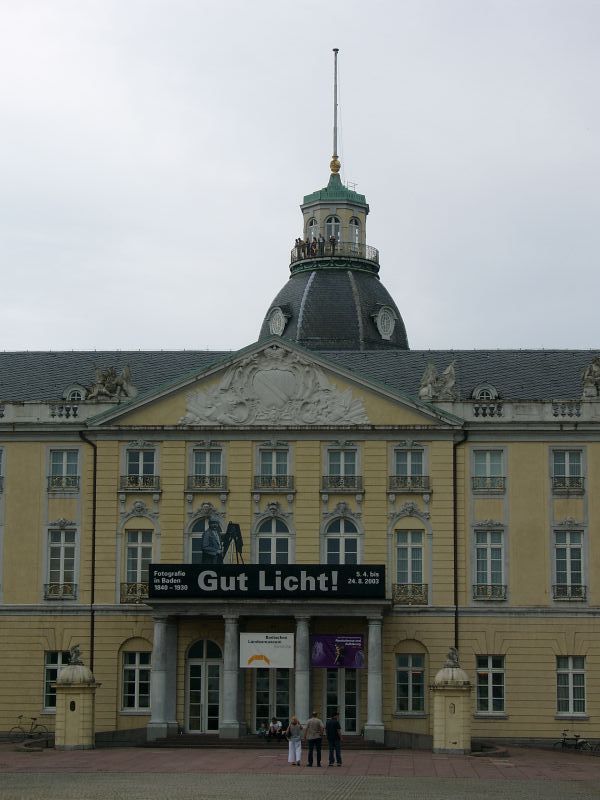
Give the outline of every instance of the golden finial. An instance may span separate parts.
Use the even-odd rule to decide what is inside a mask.
[[[336,155],[334,155],[330,163],[330,167],[331,173],[336,174],[340,173],[339,172],[341,167],[341,163]]]

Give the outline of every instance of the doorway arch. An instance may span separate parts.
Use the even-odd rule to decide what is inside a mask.
[[[191,644],[186,655],[186,680],[185,725],[186,732],[195,734],[208,733],[218,733],[221,713],[221,690],[223,667],[223,656],[221,648],[217,643],[209,639],[200,639]]]

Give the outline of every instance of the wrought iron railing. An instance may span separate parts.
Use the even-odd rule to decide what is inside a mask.
[[[473,599],[478,600],[506,600],[506,585],[498,584],[475,584],[473,587]]]
[[[392,585],[392,600],[394,604],[411,605],[426,605],[428,602],[428,584],[401,583]]]
[[[121,603],[143,603],[148,597],[148,582],[122,582],[120,589],[120,599]]]
[[[187,487],[189,491],[198,490],[203,490],[207,491],[214,490],[227,490],[227,476],[223,475],[190,475],[187,479]]]
[[[497,476],[474,476],[472,479],[472,487],[474,491],[480,491],[502,493],[505,491],[505,477]]]
[[[553,586],[553,600],[579,601],[585,601],[587,594],[587,585],[569,584],[558,584]]]
[[[76,599],[77,595],[77,584],[69,582],[63,583],[52,582],[44,585],[44,599],[49,600]]]
[[[585,480],[583,476],[552,476],[552,489],[555,494],[564,494],[568,493],[577,494],[584,494]]]
[[[410,476],[400,475],[391,475],[388,482],[389,487],[389,491],[404,491],[408,492],[421,491],[429,491],[430,485],[430,481],[429,476],[419,475],[421,476],[414,475]]]
[[[296,263],[305,260],[310,259],[342,257],[350,257],[357,258],[379,264],[379,254],[376,248],[366,244],[350,242],[336,242],[334,246],[328,242],[318,242],[308,243],[294,247],[291,252],[291,263]]]
[[[322,477],[322,490],[327,491],[362,491],[363,482],[362,481],[362,476],[350,475],[340,476],[342,475],[326,475]]]
[[[79,476],[66,476],[52,475],[47,477],[47,487],[49,492],[58,491],[75,491],[79,490],[80,480]]]
[[[158,490],[160,487],[160,477],[155,475],[125,475],[120,477],[120,490]]]
[[[294,477],[289,475],[255,475],[253,483],[255,490],[286,490],[291,491],[294,487]]]

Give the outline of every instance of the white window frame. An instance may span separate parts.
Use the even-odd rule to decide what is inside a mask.
[[[70,664],[70,651],[45,651],[44,656],[44,671],[43,700],[42,705],[44,713],[56,713],[56,690],[51,685],[56,682],[60,668]],[[56,663],[48,664],[49,656],[56,656]]]
[[[424,653],[395,653],[395,714],[399,716],[415,715],[424,716],[426,712],[426,657]],[[400,673],[406,673],[407,697],[406,696],[407,708],[400,709],[400,694],[398,690],[400,684],[399,677]],[[416,685],[422,687],[420,696],[414,690]],[[400,665],[399,659],[407,659],[407,665]],[[414,679],[417,674],[421,676],[421,681],[415,683]]]
[[[398,528],[394,531],[395,537],[395,571],[396,583],[401,585],[412,584],[424,585],[425,557],[425,530],[413,528],[409,529]],[[407,572],[407,580],[401,580],[399,566],[400,551],[406,550]],[[420,553],[420,580],[416,580],[413,573],[414,567],[414,554]],[[407,538],[406,543],[402,543],[398,540],[401,535]],[[420,541],[417,541],[417,537],[420,537]]]
[[[553,492],[557,494],[574,493],[582,494],[585,490],[585,481],[586,471],[583,448],[578,447],[551,448],[551,480]],[[564,456],[564,464],[559,464],[559,456]],[[561,471],[565,473],[560,475]]]
[[[191,474],[195,476],[210,477],[223,475],[223,454],[221,448],[211,448],[195,447],[192,451],[192,467]]]
[[[124,447],[122,466],[123,464],[121,490],[128,491],[159,491],[159,448],[150,442],[132,443]],[[147,470],[150,459],[145,459],[144,454],[151,454],[152,473]],[[137,464],[132,462],[137,455]]]
[[[586,539],[583,529],[579,528],[574,529],[558,528],[553,531],[553,567],[554,583],[556,587],[554,594],[554,599],[564,599],[585,600],[586,592]],[[560,559],[565,563],[559,572],[559,553],[564,549],[564,557]],[[573,579],[579,577],[579,582]],[[564,537],[564,541],[558,540]],[[564,588],[558,590],[559,586]]]
[[[586,690],[585,667],[585,656],[556,656],[557,716],[586,716]],[[577,690],[580,690],[581,697],[576,697]]]
[[[505,704],[506,700],[505,693],[505,657],[501,655],[476,655],[476,673],[477,677],[476,694],[476,714],[481,715],[505,715]],[[494,702],[501,699],[501,708],[494,708]],[[493,696],[497,689],[501,689],[501,698]]]
[[[311,217],[307,222],[306,235],[306,239],[308,243],[312,242],[313,238],[317,238],[319,234],[319,225],[317,220],[315,217]]]
[[[290,532],[288,523],[279,517],[268,517],[260,521],[256,526],[255,545],[255,563],[269,564],[271,565],[292,563],[291,542]],[[277,541],[285,540],[287,544],[287,557],[285,561],[277,561]],[[261,542],[270,541],[270,561],[259,561],[261,553]],[[286,531],[277,531],[276,528],[278,523],[285,525]],[[270,522],[271,531],[261,530]]]
[[[361,540],[359,528],[354,520],[343,518],[345,517],[338,517],[335,519],[329,520],[326,526],[324,534],[324,562],[327,564],[361,564]],[[329,543],[334,540],[339,541],[339,561],[330,561]],[[356,561],[347,561],[346,558],[347,543],[352,540],[355,544],[355,549]],[[336,525],[339,522],[340,531],[331,531],[331,527]],[[346,531],[346,527],[352,526],[353,530]]]
[[[335,215],[331,215],[326,218],[325,225],[326,234],[325,236],[327,243],[332,235],[336,237],[338,243],[340,242],[341,232],[341,222],[339,217]]]
[[[75,492],[79,490],[80,480],[80,453],[78,448],[50,447],[48,455],[48,492]]]
[[[73,528],[49,528],[47,538],[47,566],[46,575],[48,584],[77,584],[78,545],[78,541],[77,530]],[[67,560],[67,551],[71,551],[70,559],[72,560],[71,577],[67,574],[67,568],[65,564]],[[56,555],[52,555],[58,549],[58,572],[55,580],[51,575],[56,569],[53,565],[53,561],[56,562]],[[72,541],[66,542],[66,536],[72,537]]]
[[[130,713],[151,714],[151,666],[152,656],[151,651],[123,651],[121,662],[121,698],[120,707],[121,713]],[[149,687],[142,697],[147,698],[143,705],[139,702],[142,696],[140,689],[145,686]],[[125,691],[129,683],[133,683],[133,694]],[[128,705],[125,701],[126,697],[133,697],[133,705]],[[126,679],[127,672],[133,673],[131,677]]]
[[[148,565],[152,562],[153,556],[154,538],[155,538],[153,529],[128,529],[124,531],[125,537],[125,582],[128,584],[139,584],[148,583],[149,578],[148,573]],[[130,553],[135,552],[135,580],[130,579],[133,573],[130,569]],[[149,549],[150,551],[149,556],[143,552]],[[133,542],[133,536],[138,540]],[[149,535],[150,542],[146,541]],[[146,567],[143,566],[146,561]]]
[[[506,532],[504,528],[498,527],[475,528],[473,539],[473,587],[473,600],[506,600],[506,594],[507,590],[505,577],[507,573],[506,554]],[[499,550],[499,559],[496,552]],[[484,587],[482,590],[476,587]]]
[[[350,240],[351,244],[356,246],[360,244],[361,236],[361,221],[356,217],[354,216],[349,219],[349,228]]]
[[[503,448],[492,447],[494,448],[473,448],[472,453],[472,489],[478,493],[504,493],[506,480],[505,469],[505,452]]]

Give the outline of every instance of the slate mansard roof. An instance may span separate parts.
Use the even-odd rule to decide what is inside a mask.
[[[583,350],[486,350],[459,351],[449,350],[424,350],[362,351],[306,351],[306,358],[318,357],[367,379],[379,382],[410,396],[417,396],[422,375],[429,362],[433,362],[440,374],[451,362],[455,362],[457,398],[468,401],[474,388],[485,383],[494,385],[502,399],[537,401],[577,399],[582,395],[582,373],[599,351]],[[0,402],[39,401],[54,401],[62,399],[67,388],[75,384],[87,387],[93,383],[96,369],[112,366],[119,371],[127,365],[131,371],[133,383],[140,392],[148,392],[196,371],[200,374],[212,365],[236,355],[229,351],[75,351],[53,352],[0,352]]]

